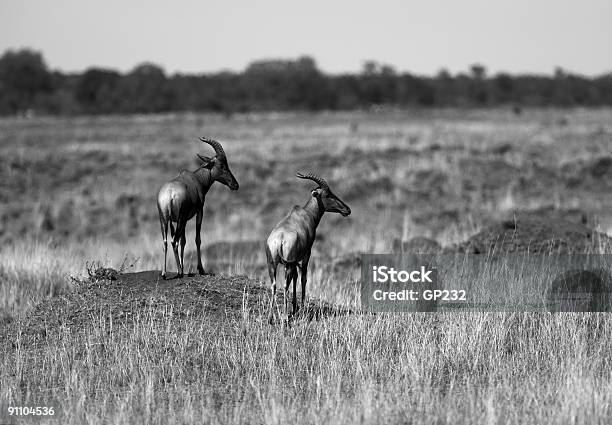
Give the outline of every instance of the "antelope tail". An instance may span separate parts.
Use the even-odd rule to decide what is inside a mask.
[[[283,248],[283,241],[281,241],[279,248],[279,255],[281,260],[286,261],[285,257],[284,259]]]
[[[173,201],[172,197],[170,197],[168,209],[167,214],[167,218],[170,230],[171,236],[174,240],[175,232],[174,227],[172,221],[172,205]]]

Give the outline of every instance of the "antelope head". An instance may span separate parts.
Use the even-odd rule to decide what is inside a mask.
[[[324,211],[328,212],[339,213],[343,216],[348,216],[351,212],[351,208],[347,205],[331,191],[327,182],[322,178],[317,175],[310,173],[306,174],[298,173],[295,175],[299,178],[312,180],[318,184],[318,187],[312,190],[312,196],[318,200],[319,204],[323,206]]]
[[[236,190],[239,188],[239,184],[230,170],[225,153],[220,143],[214,140],[202,137],[199,140],[212,146],[215,151],[216,155],[212,158],[197,154],[198,158],[202,161],[202,167],[209,169],[212,177],[214,181],[217,181],[227,186],[232,190]]]

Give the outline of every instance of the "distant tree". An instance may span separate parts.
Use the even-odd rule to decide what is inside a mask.
[[[243,75],[243,86],[246,92],[250,109],[261,109],[266,110],[283,109],[288,107],[287,101],[288,91],[287,86],[290,72],[291,61],[281,60],[264,60],[251,63],[246,69]]]
[[[79,113],[81,109],[74,96],[74,88],[79,79],[79,75],[64,74],[58,71],[51,72],[53,91],[48,93],[42,93],[36,96],[34,104],[34,110],[54,115],[71,115]]]
[[[421,106],[431,107],[436,105],[437,101],[436,98],[436,94],[434,88],[430,80],[424,79],[419,79],[418,85],[417,98],[418,104]]]
[[[436,79],[440,81],[448,81],[452,80],[452,76],[449,71],[445,68],[443,68],[439,70],[436,76]]]
[[[365,75],[374,75],[378,73],[379,71],[379,64],[375,61],[371,60],[367,60],[363,62],[362,70],[362,74]]]
[[[313,57],[307,56],[300,56],[295,62],[295,68],[303,72],[311,73],[315,72],[319,73],[316,62]]]
[[[333,98],[332,108],[340,110],[352,110],[360,108],[363,105],[361,100],[359,82],[360,84],[359,77],[355,75],[346,74],[344,75],[334,76],[328,77],[330,81],[330,91]]]
[[[448,70],[443,68],[438,71],[433,82],[432,82],[435,93],[436,102],[446,106],[450,106],[456,104],[456,84],[452,76]]]
[[[249,65],[242,76],[242,86],[248,99],[249,109],[277,110],[288,109],[302,109],[315,110],[327,107],[333,103],[329,94],[329,83],[317,68],[316,63],[311,57],[304,56],[294,60],[266,60],[254,62]]]
[[[361,74],[359,76],[359,95],[365,103],[365,106],[385,104],[391,104],[395,103],[398,97],[398,80],[395,69],[391,65],[381,64],[372,60],[364,62]]]
[[[462,72],[458,72],[454,77],[452,87],[454,91],[453,104],[454,106],[463,107],[471,106],[474,104],[473,97],[473,92],[474,80],[470,76]]]
[[[0,108],[7,113],[14,114],[27,109],[32,108],[36,96],[42,93],[48,93],[52,91],[52,78],[49,72],[41,54],[32,50],[24,49],[15,51],[9,50],[0,57],[0,92],[1,96],[0,103]]]
[[[320,72],[314,59],[308,56],[303,56],[297,59],[292,69],[291,79],[293,80],[293,96],[289,98],[291,103],[298,106],[299,109],[318,110],[332,107],[333,102],[329,87],[329,80]]]
[[[116,87],[118,98],[118,112],[126,112],[130,113],[137,112],[142,113],[161,112],[169,109],[169,95],[167,89],[167,79],[162,68],[152,63],[142,63],[134,68],[131,72],[121,78]]]
[[[575,102],[572,98],[569,75],[564,69],[560,67],[556,67],[554,70],[554,77],[553,82],[554,86],[552,96],[551,103],[558,104],[564,106],[570,106]]]
[[[561,67],[557,66],[554,70],[554,78],[558,80],[565,78],[566,74],[565,70]]]
[[[479,105],[484,105],[488,103],[489,99],[489,95],[487,90],[487,86],[485,81],[486,75],[486,68],[482,65],[478,64],[474,64],[470,66],[471,75],[473,80],[470,86],[469,93],[469,97],[472,103]]]
[[[109,69],[91,68],[80,74],[64,74],[57,71],[49,72],[40,53],[27,50],[6,51],[0,58],[0,114],[6,115],[24,112],[30,109],[52,114],[151,113],[166,111],[213,111],[230,115],[235,112],[266,110],[309,110],[366,108],[373,105],[478,107],[500,105],[519,105],[521,109],[536,106],[612,106],[612,74],[591,78],[573,74],[558,66],[550,75],[512,75],[505,73],[488,76],[485,66],[477,63],[470,66],[467,71],[454,74],[443,68],[433,77],[413,75],[405,72],[399,73],[391,66],[371,60],[364,61],[361,71],[350,74],[336,75],[323,74],[312,57],[304,56],[293,59],[273,59],[254,61],[242,72],[224,72],[196,75],[175,75],[168,77],[162,68],[152,63],[142,63],[124,75]]]
[[[511,102],[513,99],[514,81],[512,77],[508,74],[504,73],[498,73],[494,78],[493,83],[496,101],[503,103]]]
[[[588,79],[584,77],[567,72],[560,67],[556,67],[554,73],[554,77],[553,81],[554,87],[554,93],[551,100],[553,103],[564,106],[581,105],[588,106],[601,104],[602,99],[605,98],[605,91],[601,90],[597,83],[597,79]]]
[[[483,80],[486,76],[486,69],[483,65],[479,64],[474,64],[470,66],[470,71],[473,78],[477,80]]]
[[[612,73],[608,73],[610,74],[603,75],[597,78],[593,82],[596,89],[600,96],[600,104],[605,105],[612,105]]]
[[[380,74],[384,76],[393,77],[395,77],[396,73],[396,71],[394,67],[390,65],[384,64],[380,66]]]
[[[117,85],[121,78],[120,74],[113,70],[95,68],[91,68],[84,72],[75,87],[75,97],[77,101],[81,106],[84,112],[91,113],[108,113],[117,112],[118,97],[116,91]]]

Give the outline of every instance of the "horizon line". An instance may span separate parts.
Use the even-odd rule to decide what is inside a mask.
[[[302,58],[309,58],[313,60],[318,71],[327,76],[359,75],[363,73],[363,69],[339,71],[331,71],[323,69],[315,56],[310,54],[302,54],[291,56],[275,56],[255,58],[250,60],[240,69],[225,67],[210,70],[186,71],[178,70],[168,71],[167,66],[153,60],[146,60],[138,61],[126,70],[119,66],[96,64],[89,65],[81,70],[68,70],[60,66],[51,66],[43,50],[27,46],[6,48],[2,53],[2,57],[9,52],[16,52],[26,50],[40,54],[49,71],[62,73],[67,75],[82,74],[91,69],[100,69],[117,72],[122,75],[128,74],[138,67],[144,65],[152,65],[161,69],[167,77],[183,75],[197,76],[225,74],[223,73],[242,74],[253,64],[263,62],[294,62]],[[445,66],[439,66],[434,73],[419,73],[405,69],[399,69],[393,64],[370,58],[361,60],[362,68],[367,62],[372,62],[381,67],[390,67],[396,75],[411,75],[422,78],[436,78],[441,72],[447,72],[452,77],[470,74],[470,66],[483,66],[486,72],[485,79],[498,75],[521,76],[554,76],[558,69],[568,75],[589,78],[599,78],[612,75],[612,68],[596,73],[589,74],[574,71],[567,67],[560,65],[556,65],[549,71],[524,70],[518,71],[496,70],[490,73],[490,68],[487,64],[477,61],[468,62],[464,70],[454,71]]]

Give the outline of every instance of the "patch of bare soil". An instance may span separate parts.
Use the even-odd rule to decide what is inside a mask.
[[[487,254],[528,253],[540,254],[555,253],[559,254],[582,253],[612,253],[612,239],[606,235],[595,231],[581,224],[552,216],[529,213],[518,213],[513,216],[488,226],[464,242],[446,248],[444,252],[465,252],[473,254]]]

